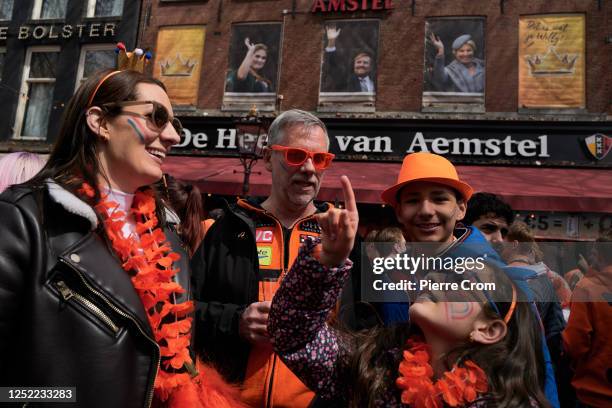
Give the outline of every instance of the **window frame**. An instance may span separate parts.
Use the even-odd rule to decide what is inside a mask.
[[[55,52],[60,53],[62,48],[58,45],[43,45],[41,46],[32,46],[27,49],[22,74],[22,79],[19,93],[19,97],[13,129],[14,129],[12,139],[17,140],[46,140],[46,138],[20,134],[23,130],[30,87],[30,84],[35,83],[50,83],[54,84],[57,82],[57,78],[40,78],[30,79],[29,77],[31,66],[32,54],[45,52],[50,53]]]
[[[34,20],[65,20],[66,16],[65,14],[63,17],[55,18],[43,18],[41,17],[42,7],[43,0],[34,0],[32,11],[31,19]],[[69,0],[66,0],[66,15],[68,11],[68,4]]]
[[[85,44],[81,46],[81,48],[77,70],[75,84],[75,92],[80,86],[83,78],[84,72],[84,65],[87,51],[114,51],[116,47],[116,44],[104,43],[106,44]]]
[[[108,18],[121,17],[123,16],[123,12],[124,10],[121,11],[121,14],[117,15],[105,16],[96,16],[95,13],[95,9],[98,0],[87,0],[87,2],[85,8],[85,18]],[[124,9],[126,4],[126,0],[124,0],[123,5]]]
[[[6,62],[7,46],[0,46],[0,54],[4,54],[5,56],[5,61],[3,62],[7,63]],[[5,67],[0,67],[0,83],[2,83],[2,72],[4,68]]]

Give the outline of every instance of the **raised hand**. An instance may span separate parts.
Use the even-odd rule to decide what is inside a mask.
[[[323,265],[334,267],[341,265],[348,257],[353,247],[359,220],[355,196],[350,182],[347,176],[342,176],[341,180],[345,204],[345,208],[341,209],[335,208],[314,216],[322,230],[321,239],[321,252],[319,260]]]
[[[341,29],[337,29],[335,25],[330,25],[325,27],[327,39],[327,47],[331,48],[335,47],[335,43],[338,36],[340,35]]]
[[[328,25],[330,26],[326,26],[326,31],[327,39],[330,40],[334,40],[340,35],[341,29],[337,29],[335,25]]]
[[[255,50],[254,49],[255,45],[251,43],[249,37],[246,37],[244,42],[249,51]]]
[[[444,55],[444,45],[443,43],[438,36],[436,36],[432,31],[429,38],[433,45],[436,47],[438,56],[439,55]]]

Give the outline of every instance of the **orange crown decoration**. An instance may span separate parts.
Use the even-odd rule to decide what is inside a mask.
[[[187,58],[188,59],[183,60],[178,52],[174,60],[168,59],[160,62],[161,72],[161,76],[190,76],[194,69],[197,64],[197,62]]]
[[[118,54],[117,59],[117,70],[130,70],[139,72],[143,73],[146,65],[152,57],[151,53],[149,51],[145,52],[140,48],[136,48],[131,52],[127,52],[124,43],[119,42],[116,47],[115,52]]]
[[[527,55],[526,59],[530,67],[531,73],[534,76],[566,75],[574,73],[575,68],[575,64],[578,58],[578,54],[568,54],[560,55],[555,51],[554,47],[550,47],[548,51],[543,55],[536,54],[534,55]]]
[[[87,106],[91,107],[97,93],[101,86],[111,77],[124,71],[135,71],[143,73],[147,62],[152,58],[152,54],[148,51],[145,53],[142,49],[137,48],[132,52],[126,52],[126,46],[120,41],[116,46],[115,51],[117,54],[117,70],[110,72],[100,79],[89,98]]]

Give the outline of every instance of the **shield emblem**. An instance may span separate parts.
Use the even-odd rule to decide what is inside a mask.
[[[586,145],[588,150],[595,159],[600,160],[606,157],[606,156],[612,147],[612,137],[599,133],[587,137],[585,140]]]

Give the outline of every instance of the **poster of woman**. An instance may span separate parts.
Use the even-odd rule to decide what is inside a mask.
[[[232,26],[232,34],[229,57],[229,68],[226,76],[225,87],[225,93],[260,94],[275,93],[277,88],[277,79],[281,29],[280,24],[241,24]]]
[[[423,101],[424,106],[429,106],[453,104],[484,104],[485,80],[484,20],[480,18],[440,18],[427,20],[425,32],[425,67]]]

